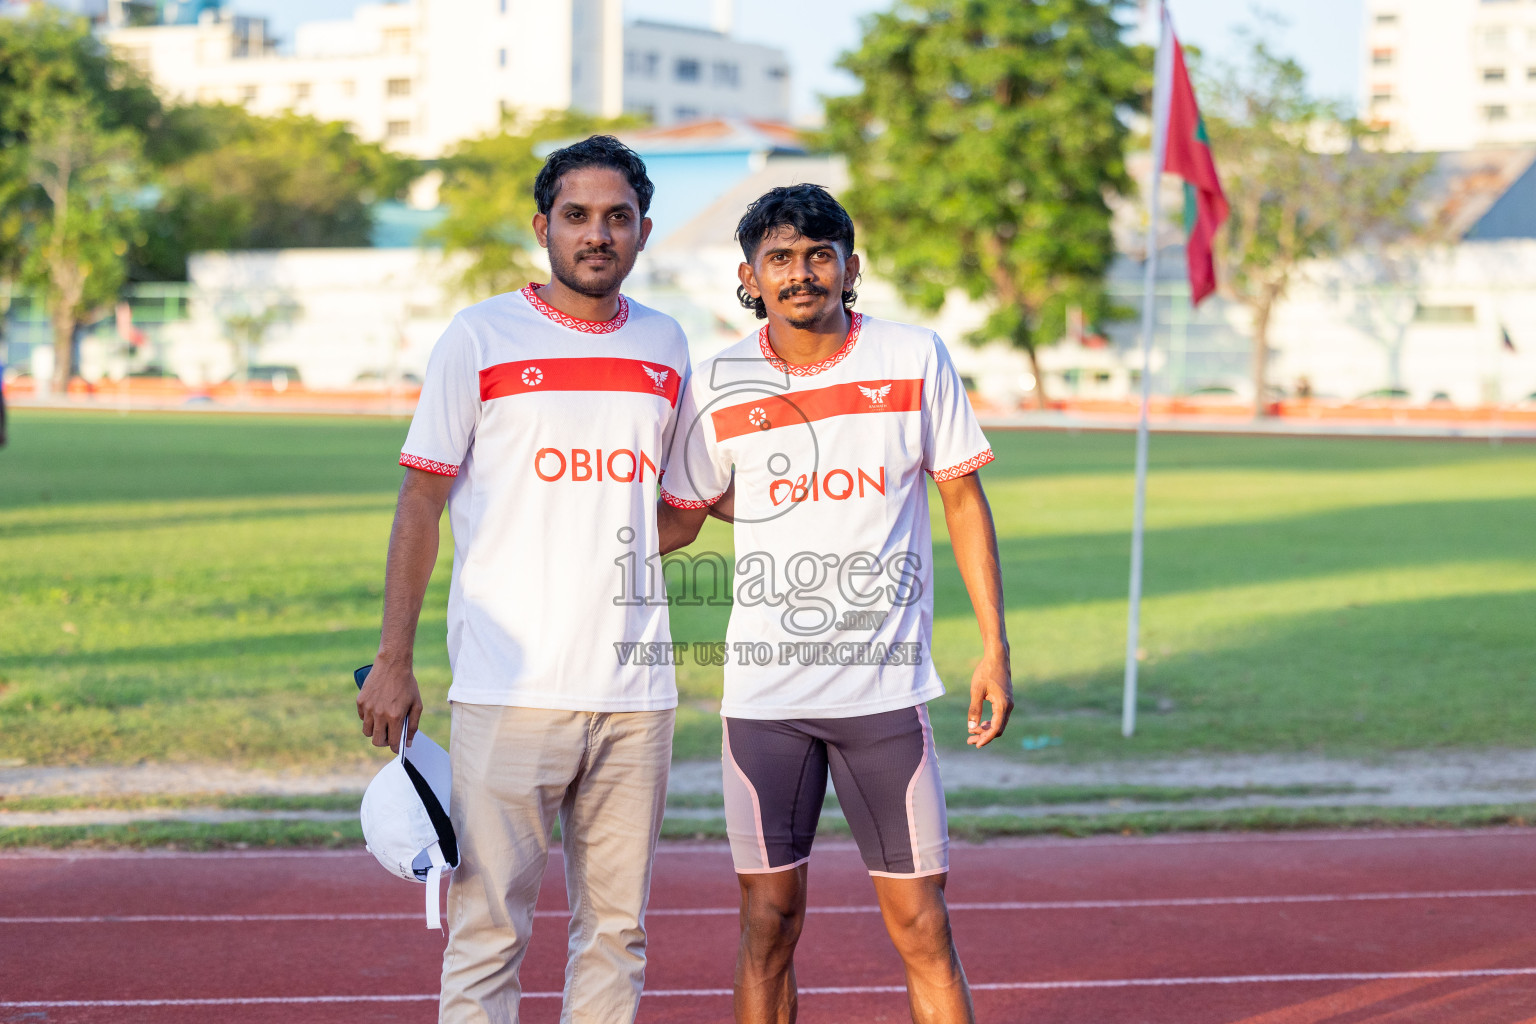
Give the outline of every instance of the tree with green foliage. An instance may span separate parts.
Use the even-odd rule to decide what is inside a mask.
[[[20,251],[19,280],[42,293],[52,321],[55,359],[54,384],[63,391],[74,372],[73,342],[76,331],[90,311],[112,300],[124,279],[125,255],[136,236],[146,169],[141,159],[142,139],[157,129],[162,109],[146,82],[102,47],[83,20],[67,17],[38,4],[22,19],[0,19],[0,135],[3,212],[0,217]]]
[[[629,119],[603,120],[576,111],[559,111],[529,122],[508,121],[499,132],[464,141],[441,162],[444,177],[439,196],[448,214],[430,233],[450,257],[461,256],[468,260],[458,282],[464,294],[480,298],[522,287],[541,273],[530,253],[538,247],[530,225],[537,210],[533,196],[533,183],[544,163],[543,148],[549,144],[632,127],[637,123]]]
[[[1005,339],[1028,354],[1035,375],[1037,401],[1046,400],[1037,350],[1064,335],[1068,308],[1079,307],[1091,318],[1106,314],[1103,278],[1115,254],[1109,200],[1134,190],[1126,171],[1127,112],[1143,107],[1150,82],[1150,54],[1127,44],[1121,18],[1128,0],[906,0],[866,21],[861,47],[839,61],[862,84],[859,93],[827,101],[827,138],[847,158],[852,182],[844,197],[867,242],[873,266],[896,281],[906,302],[935,312],[954,289],[991,304],[991,315],[973,340]]]
[[[46,294],[52,323],[55,361],[55,387],[64,392],[74,372],[73,352],[75,333],[91,311],[113,301],[126,278],[126,254],[140,221],[134,198],[145,180],[136,136],[129,130],[105,131],[89,102],[68,97],[48,104],[34,116],[28,147],[28,180],[46,196],[47,216],[35,225],[34,243],[23,268],[23,278]]]
[[[231,106],[193,106],[169,110],[162,156],[170,161],[162,173],[162,193],[151,214],[147,242],[136,255],[144,277],[184,279],[188,254],[195,251],[369,245],[373,228],[372,203],[401,196],[419,171],[418,163],[361,140],[344,125],[291,114],[263,118]]]
[[[1274,314],[1304,264],[1362,248],[1403,241],[1422,232],[1414,200],[1434,164],[1433,157],[1372,151],[1374,132],[1351,114],[1346,103],[1313,98],[1308,92],[1304,71],[1294,60],[1276,55],[1261,38],[1256,38],[1243,68],[1230,68],[1205,83],[1210,101],[1205,123],[1232,212],[1216,240],[1217,277],[1223,295],[1245,306],[1251,315],[1252,371],[1255,415],[1263,416],[1272,405],[1272,386],[1269,379],[1270,329]]]

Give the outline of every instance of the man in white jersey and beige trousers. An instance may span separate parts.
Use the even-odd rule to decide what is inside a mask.
[[[665,605],[614,602],[614,549],[656,553],[655,490],[689,364],[685,338],[675,320],[628,300],[618,292],[651,228],[646,215],[653,189],[640,158],[611,137],[594,137],[550,155],[535,185],[534,233],[550,255],[552,282],[497,296],[459,312],[435,347],[400,461],[406,468],[389,548],[381,645],[357,704],[366,735],[394,750],[423,707],[411,663],[419,610],[437,554],[439,519],[446,503],[455,547],[447,616],[452,682],[452,820],[462,857],[448,892],[449,938],[444,958],[440,1020],[508,1024],[519,1020],[519,966],[526,950],[553,822],[559,816],[571,918],[562,1021],[619,1024],[633,1020],[642,991],[651,864],[662,818],[677,697],[672,666],[620,664],[614,643],[670,641]]]
[[[700,365],[685,392],[671,463],[662,484],[662,551],[690,543],[710,508],[735,517],[736,585],[725,672],[723,770],[727,828],[743,901],[734,1008],[738,1022],[792,1022],[798,1010],[792,957],[804,920],[809,856],[829,773],[872,880],[888,931],[904,962],[912,1017],[921,1024],[973,1021],[969,989],[952,939],[943,893],[949,865],[945,805],[926,702],[944,692],[931,660],[933,569],[926,477],[936,482],[957,562],[980,626],[983,653],[971,683],[967,742],[980,747],[1001,735],[1013,704],[995,530],[976,470],[994,458],[943,343],[932,331],[852,313],[859,267],[852,221],[834,198],[817,185],[774,188],[750,207],[739,226],[741,299],[768,322],[761,330]]]

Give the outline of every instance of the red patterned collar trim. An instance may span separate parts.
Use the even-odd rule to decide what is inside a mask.
[[[779,357],[769,342],[769,328],[766,324],[760,329],[759,336],[760,349],[763,356],[775,369],[793,376],[811,376],[835,366],[848,356],[858,340],[862,323],[862,314],[854,311],[851,315],[850,329],[845,342],[839,350],[827,358],[814,364],[796,365],[789,364]]]
[[[573,317],[554,308],[541,299],[536,290],[539,285],[535,283],[530,283],[522,289],[521,293],[533,308],[551,320],[567,328],[590,334],[606,334],[619,330],[626,323],[629,313],[628,303],[623,294],[619,296],[619,305],[617,314],[611,319],[606,321],[589,321]]]

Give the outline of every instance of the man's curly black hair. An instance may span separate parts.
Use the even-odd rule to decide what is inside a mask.
[[[855,237],[854,225],[848,213],[825,187],[814,184],[797,184],[773,188],[750,205],[738,224],[736,238],[741,245],[745,261],[751,263],[763,241],[782,227],[792,227],[802,238],[839,243],[845,258],[853,252]],[[757,319],[767,319],[766,305],[762,299],[752,297],[743,285],[736,290],[743,307],[754,310]],[[850,311],[857,299],[857,292],[849,288],[842,292],[843,305]]]
[[[592,166],[612,168],[624,175],[636,194],[641,218],[646,216],[654,193],[654,186],[648,176],[644,162],[636,153],[613,136],[595,135],[582,141],[550,153],[535,180],[534,195],[538,211],[547,216],[553,207],[563,176],[572,171]]]

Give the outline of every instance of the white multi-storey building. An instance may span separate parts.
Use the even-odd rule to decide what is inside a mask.
[[[781,51],[735,41],[724,32],[645,23],[623,26],[621,0],[412,0],[360,6],[349,20],[311,22],[298,28],[291,54],[280,53],[264,19],[233,15],[227,8],[204,9],[187,24],[124,25],[124,19],[108,17],[103,37],[173,100],[237,103],[263,115],[289,111],[348,124],[362,137],[415,156],[434,158],[459,140],[495,130],[505,115],[572,108],[612,117],[627,109],[651,114],[659,124],[719,115],[784,121],[789,113],[787,61]]]
[[[1362,71],[1367,120],[1388,129],[1391,148],[1421,151],[1447,151],[1536,142],[1536,4],[1528,0],[1368,0]]]
[[[206,10],[195,24],[107,28],[105,39],[173,99],[237,103],[261,114],[289,111],[351,124],[362,137],[417,156],[434,157],[460,139],[496,129],[505,113],[577,108],[614,116],[622,110],[622,5],[617,0],[416,0],[407,3],[362,5],[349,20],[310,23],[297,30],[292,55],[280,54],[267,34],[265,19],[234,16],[223,10]]]
[[[660,127],[703,118],[728,118],[787,122],[790,112],[789,67],[783,50],[734,40],[722,24],[710,30],[637,20],[626,27],[624,34],[623,104],[626,111],[647,117]]]

